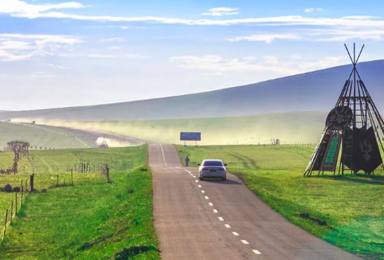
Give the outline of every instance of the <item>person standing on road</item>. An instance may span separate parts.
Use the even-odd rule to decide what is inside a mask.
[[[186,167],[190,166],[189,165],[189,162],[190,160],[188,156],[186,156],[185,161]]]

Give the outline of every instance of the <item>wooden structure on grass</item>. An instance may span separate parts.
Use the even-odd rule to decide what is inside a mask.
[[[353,66],[350,74],[333,109],[329,114],[326,120],[326,124],[319,143],[316,147],[305,172],[303,176],[310,176],[315,172],[319,175],[325,172],[330,172],[342,174],[348,169],[353,175],[362,170],[366,174],[372,174],[378,167],[383,166],[380,149],[384,152],[384,148],[382,142],[384,135],[384,122],[370,94],[357,69],[357,65],[365,45],[363,45],[357,57],[354,43],[352,56],[345,44],[345,47]]]

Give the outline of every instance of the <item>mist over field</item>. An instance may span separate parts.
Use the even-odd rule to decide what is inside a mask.
[[[53,126],[65,127],[93,132],[122,135],[137,138],[145,141],[169,143],[180,143],[180,132],[186,131],[195,132],[193,131],[202,132],[202,142],[198,143],[202,145],[223,144],[247,144],[270,143],[271,138],[280,139],[283,143],[294,142],[313,143],[317,142],[324,127],[324,122],[327,112],[297,112],[295,113],[281,113],[253,116],[238,117],[195,119],[163,120],[133,121],[78,121],[50,120],[38,119],[37,123]]]

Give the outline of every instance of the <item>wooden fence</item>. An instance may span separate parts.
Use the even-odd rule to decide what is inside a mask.
[[[16,190],[14,188],[12,191],[15,195],[14,200],[12,200],[8,209],[6,209],[4,221],[4,227],[3,231],[0,235],[0,242],[3,240],[5,235],[6,235],[8,226],[12,223],[20,210],[25,201],[26,197],[34,190],[34,180],[35,174],[31,174],[29,179],[23,180],[20,181],[20,188]],[[72,168],[67,170],[71,173],[71,185],[74,186],[73,175],[75,173],[98,173],[103,175],[106,177],[107,183],[111,183],[110,178],[110,170],[108,164],[96,164],[96,165],[88,163],[81,163],[76,165]],[[57,175],[56,187],[60,187],[60,175]],[[64,181],[64,187],[65,185],[65,179]]]
[[[70,172],[72,177],[74,172],[81,173],[99,173],[105,176],[107,180],[107,183],[111,183],[110,178],[110,170],[108,165],[106,164],[98,164],[84,163],[80,163],[75,165],[70,169],[67,170]]]
[[[0,242],[4,239],[4,235],[5,237],[7,231],[7,227],[12,223],[15,216],[17,216],[17,215],[25,201],[26,198],[31,191],[33,191],[34,187],[34,175],[31,175],[29,181],[29,187],[28,184],[28,179],[25,180],[25,183],[22,179],[21,182],[20,191],[18,191],[14,192],[15,195],[14,200],[11,201],[9,209],[6,209],[4,221],[4,228],[2,234],[0,234]]]

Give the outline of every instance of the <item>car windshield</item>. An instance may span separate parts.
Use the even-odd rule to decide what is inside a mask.
[[[205,161],[203,166],[223,166],[222,162],[218,161]]]

